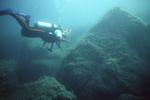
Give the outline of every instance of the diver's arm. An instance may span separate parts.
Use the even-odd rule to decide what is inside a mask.
[[[59,41],[65,42],[69,42],[69,40],[62,37],[58,36]]]

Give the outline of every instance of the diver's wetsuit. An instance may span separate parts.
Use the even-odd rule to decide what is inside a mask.
[[[11,9],[9,9],[6,13],[6,10],[0,10],[0,15],[10,15],[15,18],[20,25],[21,25],[22,29],[21,34],[26,37],[31,37],[32,38],[37,37],[41,38],[46,42],[51,42],[48,38],[48,33],[47,35],[46,31],[37,29],[31,28],[27,25],[29,23],[27,23],[18,15]]]

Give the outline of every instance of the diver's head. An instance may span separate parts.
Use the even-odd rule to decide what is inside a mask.
[[[64,29],[62,36],[65,38],[68,37],[71,32],[71,28],[70,30],[68,29]]]

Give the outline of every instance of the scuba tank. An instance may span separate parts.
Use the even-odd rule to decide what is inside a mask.
[[[49,23],[42,22],[38,21],[35,21],[34,24],[34,28],[41,29],[49,32],[53,30],[58,28],[57,25]]]

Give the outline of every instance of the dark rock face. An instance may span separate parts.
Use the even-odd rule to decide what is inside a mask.
[[[147,85],[150,83],[150,79],[148,71],[150,70],[149,66],[150,52],[150,44],[149,46],[150,40],[146,37],[150,37],[150,34],[147,27],[141,20],[118,8],[114,8],[113,10],[108,13],[105,17],[94,26],[91,29],[87,34],[80,39],[75,47],[71,49],[68,55],[65,59],[60,70],[57,75],[57,79],[67,87],[68,89],[73,90],[79,99],[80,100],[112,100],[117,97],[121,94],[129,94],[129,93],[140,96],[145,95],[149,96],[150,90],[147,89],[150,85]]]
[[[117,98],[113,100],[149,100],[150,98],[150,97],[142,96],[141,97],[135,96],[131,94],[123,94],[121,95]]]
[[[15,72],[18,67],[18,65],[16,61],[14,60],[2,60],[4,61],[0,61],[0,100],[2,100],[10,95],[13,89],[17,86],[18,82],[17,76]]]

